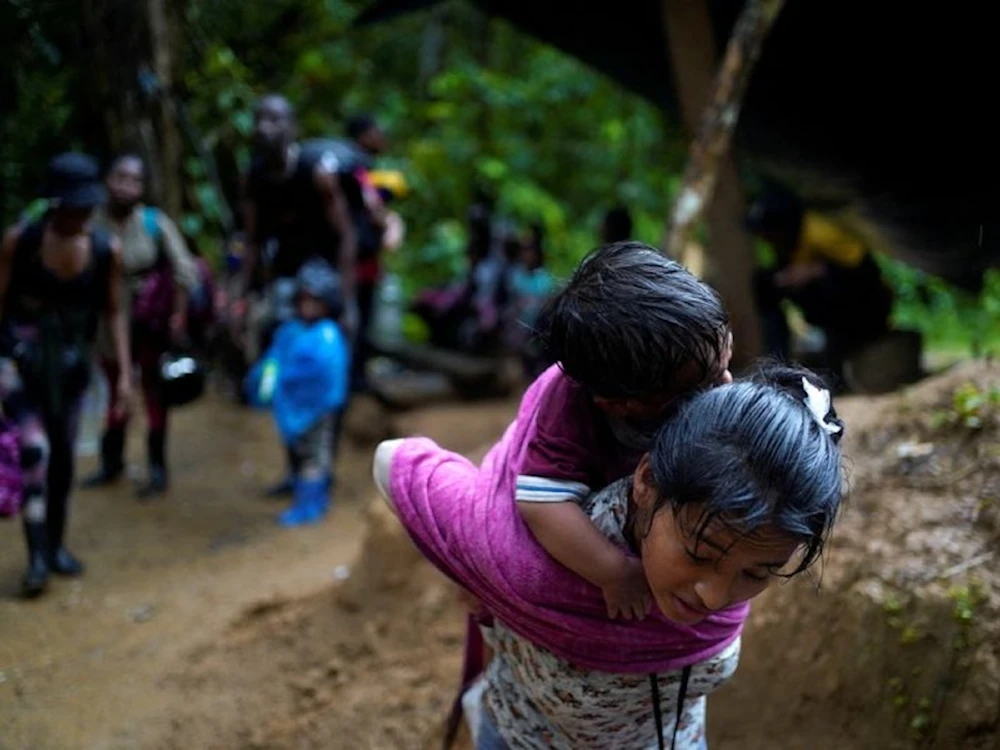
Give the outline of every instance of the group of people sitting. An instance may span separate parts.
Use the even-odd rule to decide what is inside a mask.
[[[546,265],[545,230],[541,223],[532,223],[524,232],[508,227],[498,228],[494,215],[494,201],[481,191],[475,197],[467,216],[466,272],[460,280],[443,288],[426,290],[413,301],[412,309],[427,324],[431,345],[476,356],[514,355],[519,358],[525,375],[530,381],[550,364],[534,333],[541,310],[558,289],[557,280]],[[606,213],[600,228],[600,236],[605,243],[631,238],[632,224],[627,208],[617,206]]]
[[[496,356],[502,353],[513,353],[520,357],[526,372],[535,375],[538,367],[538,353],[533,344],[532,332],[541,307],[556,289],[555,279],[545,265],[544,231],[541,225],[535,223],[523,234],[510,227],[498,231],[493,213],[493,201],[480,193],[470,207],[467,218],[466,271],[460,280],[443,288],[427,290],[416,297],[412,305],[413,311],[426,323],[431,345],[475,356]]]

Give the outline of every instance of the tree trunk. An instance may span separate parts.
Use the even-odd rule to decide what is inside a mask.
[[[783,4],[783,0],[748,0],[734,29],[716,79],[716,52],[711,22],[705,0],[663,0],[663,15],[682,115],[693,139],[682,188],[672,209],[665,247],[669,254],[677,255],[703,213],[707,213],[710,238],[708,246],[709,280],[718,289],[730,311],[734,334],[734,365],[741,368],[761,352],[761,333],[752,293],[754,258],[753,246],[744,227],[745,203],[737,169],[728,151],[746,86],[766,35]]]
[[[167,0],[147,0],[147,18],[150,40],[152,69],[158,85],[154,108],[158,127],[158,153],[160,164],[160,187],[163,207],[172,217],[179,218],[183,208],[183,189],[181,175],[182,141],[177,122],[174,99],[174,61],[172,51],[175,43],[173,7]]]
[[[91,110],[84,119],[101,125],[100,155],[106,158],[124,151],[132,151],[142,156],[147,166],[147,196],[176,218],[182,209],[182,186],[180,170],[182,147],[172,95],[173,72],[175,63],[173,51],[176,45],[174,9],[171,0],[82,0],[80,7],[81,49],[87,51],[89,62],[83,77],[87,95],[80,99]]]

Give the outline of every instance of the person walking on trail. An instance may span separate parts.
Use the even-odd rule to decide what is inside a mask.
[[[259,350],[265,350],[276,328],[294,317],[297,273],[309,259],[319,257],[338,270],[344,311],[339,322],[348,340],[352,342],[357,326],[357,305],[355,293],[355,270],[356,248],[355,231],[339,174],[340,160],[333,149],[321,148],[304,149],[296,139],[295,115],[290,103],[281,95],[268,95],[258,101],[255,111],[255,154],[245,182],[244,218],[247,246],[242,265],[242,280],[233,312],[238,319],[246,315],[248,294],[259,273],[263,281],[264,321]],[[267,492],[271,497],[293,493],[298,458],[288,451],[289,471],[286,477]]]
[[[265,289],[268,334],[294,316],[295,276],[307,260],[318,256],[339,271],[345,302],[344,320],[351,331],[356,327],[355,270],[356,234],[339,176],[340,159],[332,149],[315,148],[305,149],[296,139],[295,113],[286,98],[269,94],[258,101],[255,111],[255,153],[245,181],[244,218],[247,246],[243,264],[243,282],[238,307],[245,307],[247,294],[256,275],[261,275]]]
[[[374,309],[376,291],[381,272],[380,256],[389,222],[389,213],[376,185],[370,168],[373,161],[385,151],[387,144],[386,136],[372,116],[361,113],[350,118],[347,124],[347,133],[352,145],[360,156],[352,171],[345,190],[357,236],[356,286],[358,309],[358,323],[357,338],[352,365],[352,389],[358,391],[366,390],[364,371],[371,354],[368,338]]]
[[[93,211],[105,200],[97,164],[91,157],[77,153],[63,153],[50,162],[44,194],[51,201],[44,215],[37,221],[15,227],[6,233],[0,253],[0,390],[4,412],[19,426],[24,485],[23,522],[29,562],[21,587],[25,596],[37,596],[45,590],[50,572],[71,577],[83,573],[83,564],[65,548],[68,503],[73,479],[75,441],[82,399],[89,382],[92,349],[101,315],[107,315],[111,343],[118,361],[131,361],[126,320],[120,298],[123,263],[120,242],[110,234],[91,225]],[[119,413],[126,411],[130,396],[130,379],[124,370],[112,385]]]
[[[124,276],[120,299],[129,320],[132,361],[123,363],[117,359],[106,325],[99,331],[98,350],[100,363],[110,383],[132,372],[133,365],[139,368],[147,418],[148,480],[139,491],[140,498],[148,498],[164,493],[169,485],[166,457],[168,410],[161,393],[158,363],[171,346],[182,344],[186,337],[188,301],[200,282],[198,266],[175,225],[165,213],[156,208],[142,204],[145,186],[145,167],[140,157],[127,153],[112,161],[106,180],[108,204],[96,212],[94,224],[119,238],[123,253]],[[108,485],[120,479],[124,469],[124,452],[128,415],[112,396],[109,405],[106,428],[101,443],[100,466],[96,472],[84,480],[83,487],[93,488]]]
[[[313,258],[300,269],[297,280],[296,317],[279,328],[268,351],[247,378],[248,400],[256,405],[272,407],[276,423],[287,450],[296,456],[296,472],[292,506],[278,517],[281,525],[292,526],[318,522],[325,516],[329,506],[329,497],[335,483],[335,429],[349,389],[349,345],[335,321],[340,315],[342,303],[337,275],[325,261]]]

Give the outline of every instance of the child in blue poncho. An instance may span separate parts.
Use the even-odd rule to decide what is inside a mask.
[[[271,407],[282,440],[296,468],[292,506],[278,517],[281,524],[291,526],[318,522],[325,514],[329,505],[329,495],[333,482],[333,442],[335,422],[346,400],[350,361],[347,341],[335,321],[343,309],[338,276],[331,266],[322,260],[315,259],[306,263],[297,275],[296,317],[279,327],[270,347],[262,358],[252,369],[247,380],[248,398],[254,405]]]

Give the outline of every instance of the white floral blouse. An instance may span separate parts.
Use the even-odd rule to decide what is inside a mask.
[[[658,750],[650,677],[644,674],[614,674],[580,669],[561,658],[519,636],[497,621],[492,628],[484,628],[484,636],[495,652],[486,673],[483,703],[486,713],[511,750]],[[719,688],[736,672],[741,644],[738,639],[719,654],[692,667],[673,750],[699,750],[705,746],[705,696]],[[629,479],[617,482],[588,498],[582,507],[596,526],[612,541],[624,543],[623,531],[628,504]],[[681,671],[659,675],[659,683],[664,747],[669,749],[674,736]]]

